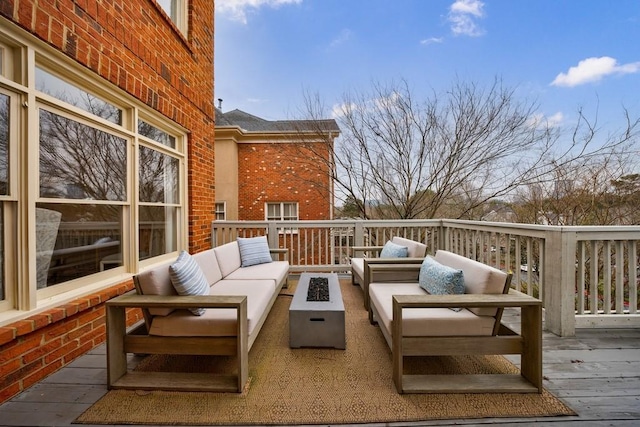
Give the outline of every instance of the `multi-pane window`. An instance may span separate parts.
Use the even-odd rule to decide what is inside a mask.
[[[0,313],[21,307],[32,310],[39,300],[87,286],[94,286],[97,281],[122,281],[122,273],[138,273],[141,263],[154,262],[171,256],[187,244],[186,201],[186,130],[134,100],[121,95],[103,80],[74,71],[75,64],[51,58],[41,48],[13,49],[11,45],[0,44],[0,76],[12,82],[7,86],[0,83]],[[32,84],[23,77],[29,73],[11,73],[15,69],[30,69],[35,78]],[[21,271],[29,271],[22,280],[15,280]],[[20,248],[15,242],[25,241]]]
[[[216,202],[215,205],[215,220],[220,221],[226,220],[226,202]]]
[[[298,203],[291,203],[282,202],[278,203],[266,203],[266,220],[271,221],[294,221],[298,220]]]

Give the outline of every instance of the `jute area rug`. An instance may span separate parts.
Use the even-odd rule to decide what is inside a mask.
[[[222,425],[280,425],[382,423],[454,419],[575,415],[573,411],[546,390],[541,394],[440,394],[402,395],[397,393],[392,382],[391,353],[378,327],[370,324],[363,306],[361,289],[344,280],[341,284],[346,313],[346,350],[328,349],[290,349],[288,341],[288,311],[295,282],[280,295],[250,352],[249,363],[249,385],[243,393],[211,393],[113,390],[109,392],[74,422],[86,424]],[[427,373],[495,373],[518,372],[515,366],[501,356],[481,357],[420,357],[410,361],[408,369],[418,369]],[[181,369],[192,372],[213,372],[228,369],[231,358],[215,357],[148,356],[139,363],[137,370]]]

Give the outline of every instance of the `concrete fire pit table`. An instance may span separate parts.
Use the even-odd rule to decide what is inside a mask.
[[[337,273],[302,273],[292,300],[289,310],[289,334],[291,348],[310,347],[331,347],[344,350],[346,346],[345,331],[345,312]]]

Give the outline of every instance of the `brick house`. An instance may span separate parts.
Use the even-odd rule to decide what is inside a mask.
[[[196,253],[210,246],[211,222],[215,219],[214,84],[214,6],[212,0],[135,0],[107,2],[94,0],[1,0],[0,9],[0,230],[0,402],[6,400],[105,341],[104,302],[133,288],[131,277],[146,267],[175,258],[182,248]],[[140,320],[140,312],[130,311],[129,322]]]
[[[216,108],[216,216],[218,220],[325,220],[333,218],[333,193],[330,161],[333,150],[333,144],[340,131],[335,120],[287,120],[269,121],[239,110],[224,113]]]

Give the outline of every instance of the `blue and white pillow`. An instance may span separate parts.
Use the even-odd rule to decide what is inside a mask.
[[[432,295],[440,295],[465,294],[465,287],[463,271],[446,266],[438,262],[429,255],[424,260],[421,266],[419,276],[419,286]],[[455,311],[460,311],[462,308],[451,308]]]
[[[241,267],[246,267],[265,263],[269,263],[273,261],[266,236],[258,236],[260,237],[246,238],[237,238],[237,242],[239,247],[241,262]]]
[[[408,257],[408,247],[399,245],[392,242],[391,241],[387,241],[384,246],[380,253],[380,258],[404,258]]]
[[[210,287],[201,269],[197,263],[189,253],[183,250],[179,255],[176,261],[168,267],[171,281],[176,291],[180,295],[209,295]],[[189,310],[195,315],[199,316],[205,313],[205,308],[190,308]]]

